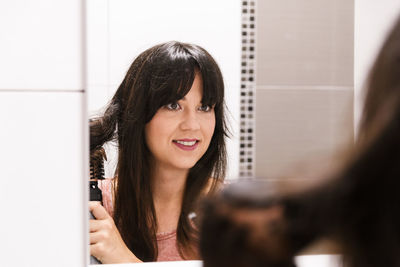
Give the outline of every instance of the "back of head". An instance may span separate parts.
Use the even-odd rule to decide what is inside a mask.
[[[400,16],[383,45],[371,70],[368,80],[364,111],[357,143],[348,160],[339,170],[329,174],[334,178],[317,187],[293,195],[279,196],[262,187],[254,186],[250,192],[247,186],[240,188],[240,183],[233,188],[229,187],[217,197],[206,202],[202,221],[201,250],[205,259],[205,266],[215,266],[223,260],[221,256],[233,255],[237,266],[292,266],[295,253],[320,237],[329,237],[338,241],[351,267],[363,267],[400,266],[400,195],[398,191],[400,185]],[[251,218],[255,211],[258,219],[246,220],[242,218]],[[212,250],[206,246],[212,242]],[[260,248],[266,253],[260,253]]]
[[[381,130],[384,127],[392,121],[396,115],[400,106],[400,17],[399,17],[393,27],[382,46],[372,67],[366,82],[366,95],[360,127],[360,134],[359,139],[363,141],[364,138],[370,139],[377,135]]]
[[[341,182],[337,188],[340,198],[336,205],[343,206],[339,215],[337,230],[340,234],[351,265],[357,267],[374,266],[400,266],[400,230],[398,226],[400,222],[400,195],[397,190],[400,186],[400,127],[400,16],[386,39],[371,69],[367,82],[365,103],[358,138],[353,156],[341,173]]]

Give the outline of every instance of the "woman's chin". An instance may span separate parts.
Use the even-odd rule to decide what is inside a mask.
[[[196,161],[194,160],[191,161],[187,160],[189,161],[178,162],[180,163],[175,165],[175,166],[177,169],[188,170],[195,166],[196,162],[197,164],[197,159]]]

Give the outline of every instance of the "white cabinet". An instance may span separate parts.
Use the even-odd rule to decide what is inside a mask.
[[[12,1],[0,1],[0,89],[15,90],[83,90],[83,71],[83,1],[79,0],[58,1],[48,0],[14,0]]]
[[[87,191],[88,161],[86,148],[88,145],[85,139],[87,135],[86,110],[84,106],[83,93],[73,92],[8,92],[0,91],[0,182],[0,197],[1,209],[0,236],[1,266],[55,266],[76,267],[84,265],[87,249]]]

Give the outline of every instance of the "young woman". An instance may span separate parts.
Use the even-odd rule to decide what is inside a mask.
[[[165,260],[198,259],[197,246],[197,230],[192,220],[195,202],[201,195],[213,192],[218,184],[224,179],[226,163],[225,137],[227,133],[224,114],[224,87],[222,75],[217,64],[207,51],[197,45],[174,42],[169,42],[147,49],[135,59],[102,117],[91,121],[90,130],[91,151],[97,151],[105,142],[116,139],[118,146],[118,161],[115,178],[104,182],[101,186],[103,190],[104,207],[95,203],[90,203],[90,210],[97,219],[90,221],[90,253],[103,263],[114,263]]]
[[[371,70],[367,84],[367,92],[358,140],[348,159],[330,174],[331,179],[316,187],[299,193],[286,195],[277,194],[270,188],[263,187],[262,183],[251,182],[237,185],[228,189],[206,205],[201,225],[200,248],[205,267],[228,266],[238,267],[255,266],[294,267],[294,255],[318,238],[329,238],[335,242],[344,256],[345,266],[358,267],[391,267],[400,266],[400,85],[400,17],[383,45]]]

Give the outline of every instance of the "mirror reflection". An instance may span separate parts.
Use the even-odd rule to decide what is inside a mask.
[[[226,177],[238,177],[238,144],[237,137],[239,116],[240,44],[240,1],[204,2],[201,7],[194,5],[183,5],[181,1],[93,1],[88,1],[88,72],[89,110],[91,119],[91,158],[95,163],[101,148],[105,148],[104,180],[98,181],[97,193],[101,190],[102,202],[90,203],[91,213],[95,219],[90,222],[91,263],[112,263],[198,259],[195,203],[201,197],[216,190]],[[107,253],[111,246],[116,246],[118,253]],[[132,17],[132,10],[142,10]],[[224,20],[219,19],[224,12]],[[224,35],[224,43],[219,37]]]
[[[109,221],[122,255],[129,255],[126,261],[148,261],[164,259],[159,256],[169,249],[158,241],[158,234],[165,233],[178,243],[171,259],[199,259],[192,237],[196,230],[194,200],[222,185],[222,180],[257,177],[273,181],[290,171],[295,172],[304,166],[335,158],[339,148],[352,143],[359,107],[352,104],[359,93],[354,87],[354,34],[355,7],[355,1],[334,0],[293,2],[289,1],[203,1],[202,5],[183,5],[181,1],[130,1],[116,0],[100,1],[88,0],[88,75],[89,109],[91,117],[91,152],[98,153],[101,146],[105,149],[104,180],[99,182],[99,188],[103,190],[103,206],[91,204],[92,214]],[[212,67],[212,75],[204,70],[196,57],[202,55],[209,59],[202,63],[216,61],[218,68]],[[203,156],[208,159],[207,151],[212,150],[219,160],[210,165],[202,163]],[[117,262],[125,257],[102,258],[102,252],[94,253],[102,262]],[[220,73],[223,78],[226,110],[222,111],[223,102],[219,93],[221,81]],[[232,134],[223,142],[215,143],[213,138],[228,131]],[[183,153],[196,155],[181,159],[169,150],[171,147]],[[185,61],[191,57],[196,62],[194,66]],[[201,179],[191,179],[192,175],[206,175]],[[181,63],[169,61],[172,56]],[[201,165],[206,169],[198,170],[196,165]],[[222,157],[226,147],[226,162]],[[299,180],[296,184],[309,183]],[[137,88],[149,88],[142,92]],[[99,240],[94,237],[93,245]]]
[[[197,230],[193,220],[196,216],[194,205],[199,197],[214,192],[224,179],[226,168],[226,157],[225,138],[228,132],[226,127],[224,97],[224,86],[222,74],[216,62],[206,50],[196,45],[172,41],[151,47],[142,53],[134,60],[121,84],[102,115],[90,121],[90,148],[92,156],[102,150],[104,143],[115,139],[118,150],[118,162],[114,178],[101,180],[99,185],[103,198],[102,205],[98,202],[90,202],[90,211],[94,218],[90,222],[90,254],[102,263],[120,263],[150,261],[170,261],[199,259],[197,248]]]

